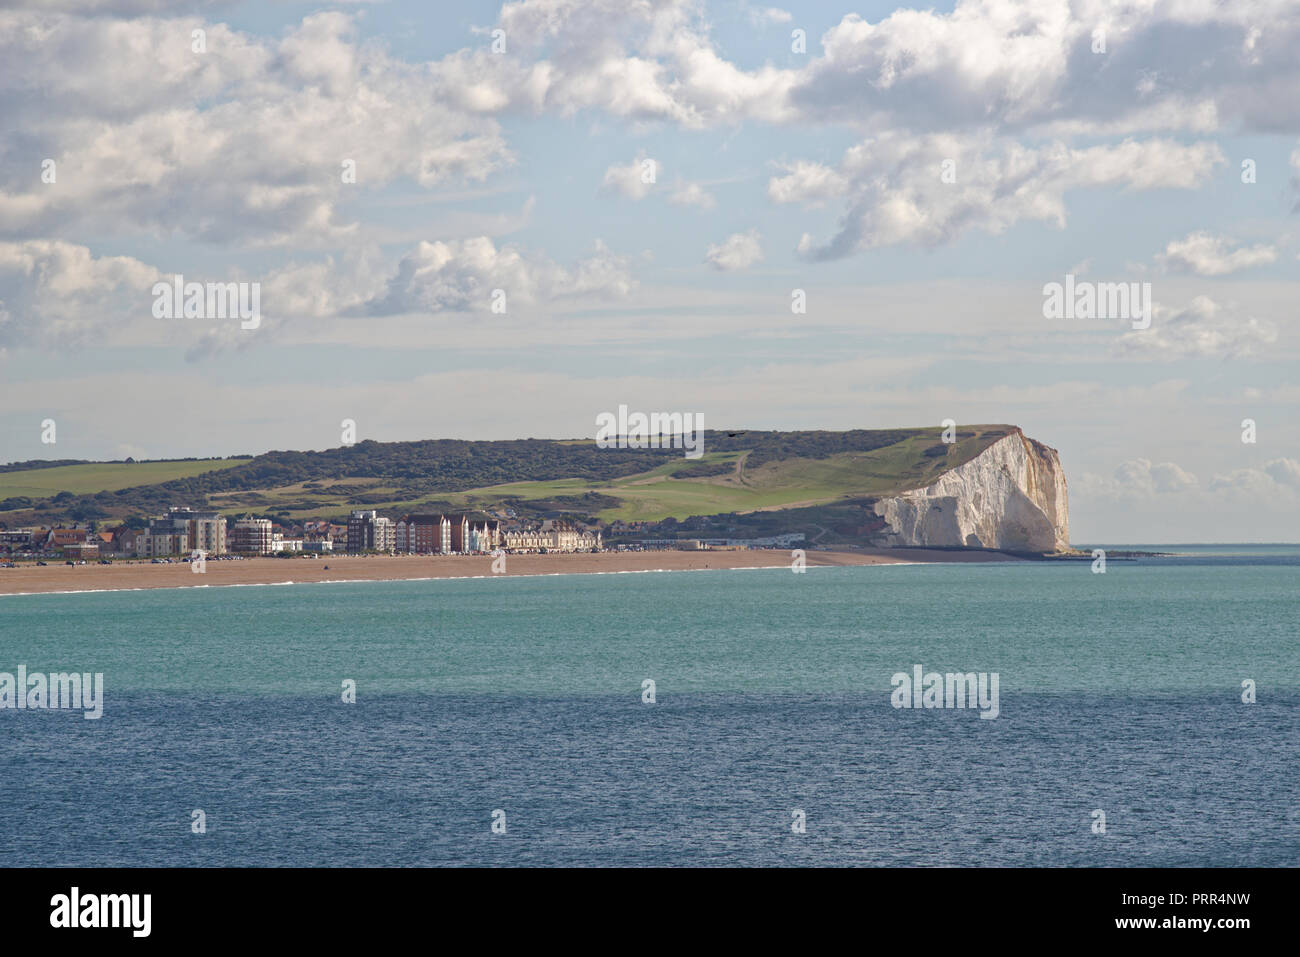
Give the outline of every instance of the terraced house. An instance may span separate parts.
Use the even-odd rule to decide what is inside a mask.
[[[504,536],[505,547],[512,552],[568,552],[600,550],[603,546],[602,534],[599,530],[595,531],[580,529],[572,523],[564,520],[547,520],[539,529],[522,529],[506,532]]]
[[[427,513],[404,515],[396,524],[395,551],[402,554],[465,554],[490,552],[499,546],[501,539],[499,525],[485,520],[476,526],[467,515],[451,515]]]

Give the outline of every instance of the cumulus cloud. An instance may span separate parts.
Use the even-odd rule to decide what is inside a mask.
[[[482,43],[425,63],[411,63],[360,37],[351,13],[314,13],[276,39],[255,36],[192,16],[113,18],[110,13],[163,14],[190,8],[167,0],[60,0],[52,14],[20,9],[0,13],[0,98],[22,142],[0,152],[0,237],[68,236],[103,227],[223,242],[322,245],[349,240],[358,226],[339,211],[352,193],[405,179],[424,187],[485,179],[514,162],[498,121],[503,114],[596,111],[617,119],[663,121],[695,129],[754,120],[780,124],[842,123],[874,133],[836,168],[798,159],[767,184],[776,203],[849,202],[840,233],[824,243],[808,237],[801,248],[817,259],[898,242],[943,243],[971,227],[997,232],[1022,219],[1063,223],[1065,191],[1090,186],[1197,186],[1219,158],[1214,146],[1157,140],[1071,150],[1060,138],[1081,133],[1283,128],[1300,124],[1300,66],[1290,54],[1300,42],[1300,9],[1263,0],[1226,5],[1154,3],[1117,8],[1100,0],[1026,4],[1009,0],[959,0],[950,13],[901,9],[874,24],[852,13],[827,31],[799,68],[741,68],[718,51],[704,8],[694,0],[521,0],[502,5],[496,24],[507,34],[510,56],[495,55]],[[604,187],[634,200],[651,186],[629,167],[611,167]],[[690,184],[670,194],[670,201],[708,207],[708,193]],[[947,157],[958,164],[956,184],[939,184],[933,167]],[[40,183],[33,156],[58,163],[57,184]],[[789,19],[780,8],[745,6],[747,14],[772,23]],[[338,165],[355,159],[357,184],[341,183]],[[190,50],[190,31],[207,30],[207,53]],[[1048,146],[1021,146],[1008,139],[1027,130]],[[1107,54],[1090,50],[1095,29],[1107,32]]]
[[[416,313],[489,310],[496,290],[504,291],[507,308],[514,302],[536,304],[580,297],[616,298],[628,295],[635,286],[626,259],[613,253],[598,240],[591,255],[566,269],[540,254],[530,254],[512,246],[498,247],[488,236],[468,240],[448,242],[422,242],[405,256],[380,293],[356,307],[352,311],[374,316]]]
[[[1275,497],[1294,494],[1300,485],[1296,478],[1300,475],[1300,463],[1290,459],[1279,459],[1269,463],[1263,469],[1247,468],[1236,469],[1222,474],[1216,474],[1209,483],[1209,489],[1213,492],[1222,492],[1245,498]]]
[[[624,165],[612,165],[605,172],[602,183],[602,190],[636,201],[643,199],[652,191],[657,181],[658,171],[658,162],[641,152],[631,163]]]
[[[1171,241],[1163,254],[1157,255],[1157,260],[1172,271],[1193,273],[1203,276],[1220,276],[1242,269],[1274,262],[1277,257],[1276,248],[1267,244],[1259,244],[1250,247],[1240,246],[1234,249],[1232,240],[1222,237],[1215,237],[1204,230],[1187,235],[1184,239]]]
[[[851,13],[822,36],[824,55],[814,60],[792,86],[791,96],[803,109],[839,119],[943,129],[990,125],[1006,130],[1057,125],[1076,131],[1121,134],[1153,130],[1208,132],[1228,124],[1261,131],[1277,129],[1279,117],[1300,118],[1293,94],[1300,69],[1289,52],[1300,37],[1300,10],[1268,0],[1245,0],[1235,4],[1171,3],[1113,4],[1107,0],[1025,3],[1014,0],[958,0],[951,11],[900,9],[875,24]],[[1105,35],[1106,53],[1093,53],[1094,36]]]
[[[768,196],[771,201],[778,204],[799,203],[809,206],[820,205],[823,201],[841,197],[847,194],[850,188],[849,179],[839,171],[820,163],[805,161],[796,161],[788,164],[779,164],[785,174],[770,178],[768,185]]]
[[[378,46],[358,41],[352,16],[337,12],[312,14],[278,40],[250,36],[197,18],[104,20],[52,15],[33,22],[29,13],[0,12],[0,97],[22,135],[22,144],[0,153],[0,236],[58,235],[95,228],[258,244],[308,243],[344,239],[356,225],[342,220],[337,207],[348,192],[406,179],[424,187],[483,179],[512,161],[496,120],[449,107],[439,93],[440,80],[419,66],[395,59]],[[42,156],[55,161],[55,182],[41,182],[39,163]],[[206,53],[191,50],[191,29],[206,30]],[[355,163],[355,184],[344,182],[346,160]]]
[[[86,246],[52,240],[29,240],[21,242],[0,242],[0,346],[60,346],[85,344],[94,341],[113,323],[150,315],[152,299],[151,287],[162,275],[155,269],[129,256],[94,256]]]
[[[865,249],[905,243],[933,246],[946,244],[972,228],[997,235],[1022,220],[1043,221],[1063,228],[1066,221],[1065,194],[1084,188],[1114,187],[1131,189],[1192,188],[1201,185],[1224,156],[1213,143],[1182,144],[1168,140],[1124,141],[1118,144],[1075,149],[1058,142],[1035,148],[985,135],[927,134],[918,136],[892,131],[848,149],[836,170],[814,164],[797,165],[769,182],[769,196],[780,201],[813,201],[841,195],[849,203],[837,234],[821,245],[805,234],[798,250],[816,260],[837,259]]]
[[[1115,482],[1121,489],[1152,494],[1175,493],[1195,488],[1198,484],[1196,476],[1188,472],[1174,462],[1153,463],[1144,457],[1122,463],[1115,471]]]
[[[1221,304],[1206,296],[1198,296],[1182,309],[1175,310],[1158,304],[1154,307],[1152,325],[1146,330],[1131,330],[1120,337],[1112,348],[1115,353],[1140,358],[1163,360],[1187,358],[1236,358],[1249,355],[1277,340],[1277,327],[1267,320],[1240,315],[1233,306]]]
[[[1286,457],[1270,461],[1261,468],[1242,468],[1215,474],[1203,487],[1197,476],[1173,462],[1155,463],[1143,457],[1122,462],[1109,478],[1085,472],[1074,485],[1084,498],[1141,501],[1160,497],[1189,496],[1184,507],[1192,507],[1193,502],[1208,506],[1221,496],[1247,502],[1253,497],[1290,500],[1300,491],[1300,462]]]
[[[741,69],[721,55],[711,38],[703,5],[693,0],[660,0],[631,4],[618,0],[530,0],[505,4],[497,23],[527,55],[509,63],[475,52],[457,58],[456,70],[469,80],[452,91],[491,90],[490,100],[513,107],[565,112],[594,109],[625,118],[665,120],[696,128],[754,118],[775,122],[841,122],[860,127],[947,130],[989,128],[1005,132],[1051,127],[1062,133],[1212,132],[1229,126],[1263,133],[1298,124],[1300,107],[1294,96],[1300,73],[1293,51],[1300,43],[1300,9],[1277,0],[1240,0],[1232,4],[1150,2],[1118,6],[1109,0],[1042,0],[957,0],[950,12],[901,8],[874,24],[853,12],[825,32],[799,69]],[[769,24],[787,22],[783,9],[744,6],[747,16]],[[1106,35],[1105,54],[1092,52],[1097,31]]]
[[[1266,463],[1263,470],[1278,484],[1300,489],[1300,461],[1287,458],[1280,458]]]
[[[709,245],[704,260],[715,269],[721,271],[743,270],[763,259],[763,254],[760,242],[761,237],[755,229],[744,233],[736,233],[729,236],[721,243]]]
[[[746,4],[746,16],[753,25],[760,26],[788,23],[793,19],[793,15],[784,9],[773,7],[750,7]]]

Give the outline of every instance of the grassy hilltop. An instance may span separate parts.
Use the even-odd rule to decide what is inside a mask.
[[[427,509],[499,511],[510,507],[523,516],[568,514],[610,521],[681,522],[693,516],[728,516],[730,528],[775,529],[791,520],[834,522],[836,510],[850,505],[860,512],[863,501],[930,484],[943,472],[966,462],[1015,428],[1007,425],[961,426],[955,444],[941,443],[941,428],[783,432],[706,432],[703,458],[688,461],[678,449],[644,450],[598,449],[592,440],[557,440],[373,442],[319,452],[271,452],[251,458],[125,463],[23,463],[0,468],[0,521],[10,526],[40,521],[92,518],[110,520],[156,513],[180,504],[214,507],[227,514],[270,514],[293,520],[342,517],[352,508],[374,508],[390,513]]]

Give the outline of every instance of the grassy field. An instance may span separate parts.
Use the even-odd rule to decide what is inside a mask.
[[[1005,433],[1005,427],[965,426],[958,441],[932,454],[940,444],[941,428],[921,429],[901,442],[868,452],[843,453],[820,459],[788,458],[748,469],[745,452],[709,453],[699,460],[678,459],[652,470],[600,484],[579,479],[513,483],[454,492],[434,493],[412,500],[369,501],[365,506],[395,515],[431,504],[468,509],[500,507],[510,500],[537,501],[595,493],[620,500],[617,506],[593,510],[604,521],[657,521],[670,517],[680,520],[693,516],[823,505],[851,498],[887,495],[930,484],[944,471],[965,463]],[[230,516],[248,511],[273,511],[310,502],[311,508],[289,508],[291,517],[345,516],[351,507],[348,485],[377,497],[393,491],[376,480],[354,479],[313,488],[297,485],[214,496],[212,502]],[[675,478],[675,473],[702,463],[736,463],[737,469],[721,475]]]
[[[0,473],[0,500],[11,497],[45,498],[66,490],[74,494],[88,494],[154,484],[180,478],[188,478],[205,472],[229,468],[246,463],[249,459],[194,460],[127,463],[97,463]]]

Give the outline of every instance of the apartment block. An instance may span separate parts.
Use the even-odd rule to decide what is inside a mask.
[[[270,554],[274,548],[273,524],[270,520],[262,519],[245,518],[236,521],[230,531],[229,538],[230,551],[255,554]]]
[[[347,536],[347,551],[352,554],[372,550],[382,552],[392,552],[396,544],[396,532],[395,523],[390,519],[379,516],[375,510],[353,510],[349,518]]]

